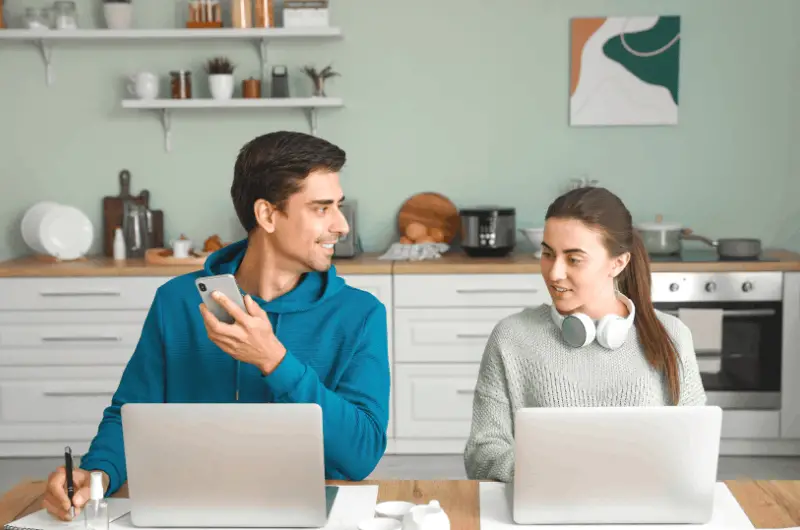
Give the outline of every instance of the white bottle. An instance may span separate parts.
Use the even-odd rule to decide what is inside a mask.
[[[92,472],[90,482],[90,500],[84,505],[85,524],[87,529],[92,530],[109,530],[109,519],[108,506],[107,502],[104,498],[104,491],[101,472]]]
[[[113,258],[116,260],[124,260],[126,257],[126,250],[124,237],[121,228],[117,227],[115,230],[115,234],[113,242]]]

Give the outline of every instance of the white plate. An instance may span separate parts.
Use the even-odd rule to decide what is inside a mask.
[[[73,260],[84,256],[88,251],[93,241],[94,233],[92,224],[88,217],[78,209],[71,206],[61,205],[57,208],[53,208],[45,215],[39,227],[39,235],[41,243],[47,253],[62,260]]]
[[[38,253],[42,254],[46,252],[40,241],[40,227],[42,220],[48,212],[59,207],[57,203],[50,201],[41,201],[28,208],[23,217],[20,226],[22,236],[25,243],[33,250]]]

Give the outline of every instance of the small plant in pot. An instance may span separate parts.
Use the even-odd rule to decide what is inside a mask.
[[[325,83],[327,79],[341,75],[333,70],[331,65],[330,65],[318,71],[315,67],[309,66],[305,66],[303,69],[304,73],[312,80],[313,86],[313,91],[312,93],[314,97],[326,97],[325,88]]]
[[[205,69],[209,76],[209,88],[213,99],[220,100],[232,99],[234,88],[234,81],[233,74],[235,66],[227,57],[215,57],[207,61]]]
[[[103,10],[106,26],[110,29],[118,30],[129,29],[133,26],[133,11],[132,0],[103,0]]]

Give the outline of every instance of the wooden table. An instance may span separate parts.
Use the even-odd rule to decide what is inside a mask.
[[[365,481],[359,484],[379,484],[378,501],[403,500],[419,503],[425,503],[432,499],[438,499],[450,518],[452,530],[464,530],[479,529],[479,519],[478,482],[462,480],[418,481],[405,480],[401,481]],[[762,481],[734,480],[725,482],[756,528],[783,528],[800,525],[800,481]],[[44,481],[27,481],[20,484],[0,498],[0,527],[13,520],[39,509],[45,485]],[[128,496],[124,486],[115,496]],[[331,482],[331,484],[351,484],[342,482]]]

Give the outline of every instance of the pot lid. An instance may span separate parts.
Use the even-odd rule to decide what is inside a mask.
[[[675,223],[668,223],[648,222],[640,223],[635,226],[637,229],[651,231],[663,231],[682,230],[683,226],[679,224]]]
[[[655,222],[648,222],[638,223],[635,227],[640,230],[657,231],[665,231],[682,230],[683,226],[677,223],[663,223],[663,216],[659,214],[656,217]]]

